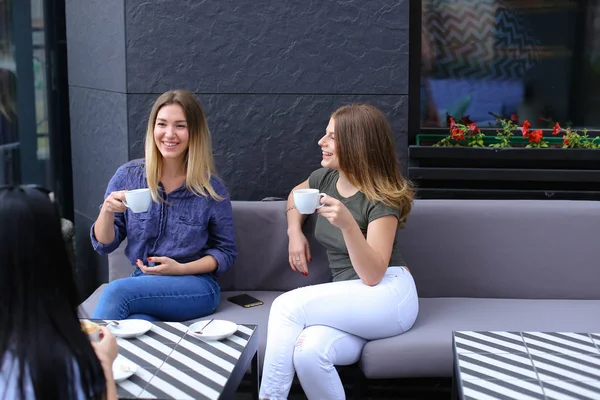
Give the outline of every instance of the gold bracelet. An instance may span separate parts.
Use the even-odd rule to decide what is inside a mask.
[[[286,215],[290,210],[297,208],[296,207],[294,204],[293,206],[287,207],[285,211]]]

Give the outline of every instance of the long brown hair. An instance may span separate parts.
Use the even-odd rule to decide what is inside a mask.
[[[344,106],[336,110],[332,115],[335,125],[335,143],[338,153],[339,167],[350,183],[364,193],[370,201],[380,201],[399,210],[401,215],[400,224],[404,223],[411,210],[414,193],[411,183],[402,175],[398,163],[395,144],[391,128],[386,118],[380,110],[368,104],[354,104]]]
[[[145,143],[145,166],[148,186],[155,201],[163,200],[158,191],[158,184],[162,174],[162,156],[157,147],[154,138],[154,129],[158,112],[165,105],[177,104],[181,106],[185,115],[189,134],[189,146],[185,154],[186,188],[197,195],[204,196],[209,195],[216,200],[223,199],[215,191],[210,182],[212,176],[216,175],[212,150],[211,137],[206,118],[200,103],[192,93],[184,90],[173,90],[164,93],[156,100],[152,108],[148,121]]]

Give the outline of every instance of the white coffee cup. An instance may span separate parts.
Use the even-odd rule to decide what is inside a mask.
[[[150,208],[151,200],[152,200],[150,190],[151,189],[145,188],[141,189],[138,189],[127,191],[125,195],[126,200],[122,203],[127,207],[133,212],[136,213],[146,212]]]
[[[321,208],[323,205],[319,203],[321,198],[327,195],[325,193],[321,193],[316,189],[298,189],[293,192],[293,196],[295,205],[297,210],[302,214],[311,214],[315,212],[315,210]]]

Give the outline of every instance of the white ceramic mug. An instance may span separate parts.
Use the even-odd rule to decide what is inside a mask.
[[[132,212],[137,213],[146,212],[150,208],[151,200],[152,200],[151,196],[150,189],[146,188],[142,188],[144,189],[139,189],[127,191],[125,195],[126,200],[122,202],[125,206],[129,208]]]
[[[293,192],[293,196],[295,205],[297,210],[302,214],[311,214],[315,212],[315,210],[321,208],[323,205],[319,203],[321,198],[327,195],[325,193],[321,193],[316,189],[298,189]]]

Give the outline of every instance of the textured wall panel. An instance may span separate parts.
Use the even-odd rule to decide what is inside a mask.
[[[127,136],[127,118],[126,95],[117,93],[74,87],[70,88],[71,129],[72,161],[75,210],[87,217],[95,220],[98,214],[98,208],[102,203],[107,183],[119,166],[127,161],[128,157]]]
[[[66,0],[67,47],[68,51],[69,85],[120,92],[126,92],[126,63],[125,40],[124,0],[108,0],[96,1]]]
[[[386,96],[270,95],[197,95],[204,107],[212,134],[214,151],[219,174],[225,181],[233,198],[237,200],[257,200],[271,196],[287,196],[291,188],[308,177],[311,171],[320,166],[321,152],[317,142],[324,133],[331,113],[339,106],[354,102],[367,102],[380,108],[387,116],[393,128],[400,159],[406,160],[408,96]],[[156,95],[128,95],[128,105],[130,116],[129,136],[131,145],[131,158],[143,157],[143,143],[148,115]]]
[[[174,88],[185,88],[196,93],[297,93],[408,94],[408,0],[352,0],[348,1],[296,0],[281,1],[257,0],[249,2],[236,0],[157,0],[153,1],[127,0],[126,5],[128,91],[136,93],[159,93]]]

